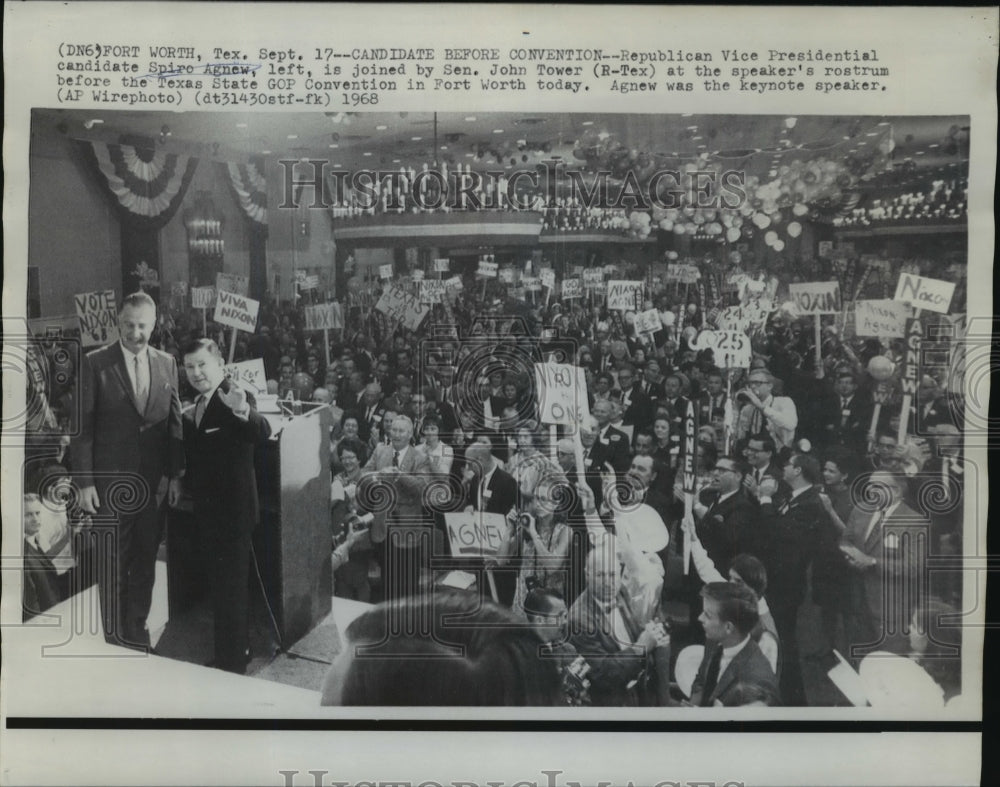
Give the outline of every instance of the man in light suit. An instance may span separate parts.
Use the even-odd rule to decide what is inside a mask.
[[[254,463],[254,446],[265,442],[271,434],[269,423],[257,413],[245,392],[225,378],[224,361],[216,343],[209,339],[197,339],[185,348],[183,361],[187,379],[199,394],[194,407],[184,415],[184,435],[187,458],[185,486],[193,498],[195,518],[210,555],[214,629],[215,668],[242,674],[248,664],[249,566],[252,533],[260,514]]]
[[[98,580],[105,637],[111,643],[148,649],[150,642],[146,622],[151,603],[156,559],[163,528],[162,503],[165,495],[171,505],[179,501],[184,464],[177,366],[173,357],[148,345],[156,323],[156,305],[146,293],[140,292],[124,297],[118,318],[120,341],[86,355],[79,373],[80,433],[71,445],[72,464],[80,486],[80,507],[89,514],[116,518],[111,533],[114,549],[95,549],[102,559]],[[114,510],[116,499],[127,500],[134,495],[126,513]]]
[[[897,634],[910,622],[915,606],[926,600],[914,597],[914,590],[921,587],[920,573],[926,570],[926,552],[921,555],[916,546],[925,542],[930,530],[930,521],[904,503],[905,480],[894,473],[878,471],[870,476],[869,482],[878,492],[870,497],[878,499],[883,505],[874,511],[867,507],[856,506],[849,515],[841,547],[852,573],[852,582],[849,611],[844,620],[851,658],[857,661],[867,652],[880,649],[882,644],[890,635]],[[858,499],[869,499],[862,492]]]
[[[774,441],[777,447],[792,447],[798,422],[798,414],[794,401],[787,397],[772,395],[775,379],[767,369],[753,369],[749,375],[747,388],[735,394],[736,399],[744,403],[739,411],[734,432],[735,439],[739,441],[766,431]]]
[[[393,419],[389,432],[390,443],[377,445],[365,467],[365,471],[373,471],[379,473],[379,481],[393,488],[393,507],[383,516],[376,516],[372,524],[371,539],[374,545],[384,544],[383,559],[383,573],[386,601],[416,594],[420,587],[420,576],[422,568],[429,563],[429,547],[425,541],[430,538],[431,528],[423,509],[423,494],[430,480],[430,465],[428,456],[411,445],[414,424],[407,416],[399,415]]]
[[[759,619],[757,597],[750,588],[727,582],[711,582],[702,588],[703,610],[698,620],[705,630],[706,642],[704,657],[692,685],[690,701],[693,706],[710,707],[714,705],[730,706],[739,704],[738,695],[750,695],[763,698],[764,704],[778,704],[778,687],[776,677],[768,661],[751,635]]]

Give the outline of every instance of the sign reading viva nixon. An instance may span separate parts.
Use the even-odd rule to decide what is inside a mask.
[[[213,319],[218,323],[251,333],[255,331],[259,306],[259,302],[250,298],[221,290],[217,294],[217,301]]]

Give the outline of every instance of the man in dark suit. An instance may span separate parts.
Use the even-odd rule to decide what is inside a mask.
[[[744,450],[744,455],[749,467],[743,478],[743,484],[749,496],[756,500],[760,498],[759,489],[760,485],[767,479],[773,480],[780,485],[783,475],[781,468],[775,464],[776,447],[774,441],[767,434],[751,435]]]
[[[828,514],[819,497],[819,484],[822,478],[819,462],[808,454],[795,454],[783,466],[784,481],[791,492],[779,494],[779,483],[767,477],[759,486],[761,518],[765,545],[760,556],[767,570],[768,582],[767,597],[783,648],[783,665],[781,683],[781,695],[785,704],[798,706],[806,704],[801,672],[797,634],[797,613],[806,595],[807,568],[822,539],[822,533],[831,527]]]
[[[252,532],[260,516],[254,462],[255,447],[267,440],[271,433],[270,424],[257,413],[248,395],[225,377],[223,358],[216,343],[209,339],[197,339],[184,349],[183,363],[187,379],[199,394],[194,406],[184,415],[184,436],[187,459],[186,487],[193,499],[194,515],[211,561],[211,576],[214,619],[214,667],[242,675],[249,660],[248,623],[249,608],[248,585]]]
[[[620,388],[620,398],[623,409],[622,421],[624,425],[642,428],[648,428],[652,421],[653,412],[650,398],[643,392],[641,382],[636,380],[634,367],[625,364],[618,372],[618,384]]]
[[[430,480],[430,463],[427,455],[412,446],[413,424],[408,417],[400,415],[394,418],[389,429],[389,444],[378,444],[365,466],[365,471],[373,471],[379,474],[379,482],[392,487],[393,507],[382,516],[376,516],[371,528],[372,544],[385,544],[383,555],[383,573],[386,601],[418,594],[422,571],[429,563],[429,546],[426,542],[432,530],[423,509],[423,494]]]
[[[819,446],[840,445],[860,454],[865,451],[874,406],[870,394],[859,390],[854,373],[848,368],[837,373],[832,390],[827,389],[817,404],[814,423],[809,423],[808,416],[804,417],[803,434],[814,439]],[[803,408],[807,413],[809,408]]]
[[[759,702],[770,705],[777,704],[779,694],[775,674],[751,634],[759,619],[756,596],[749,587],[727,582],[715,582],[705,585],[701,592],[703,607],[699,620],[705,630],[706,644],[704,657],[692,685],[690,701],[692,705],[707,707],[716,705],[729,706],[743,704],[738,695],[757,697]]]
[[[870,507],[856,506],[849,515],[841,548],[852,572],[852,584],[849,610],[844,620],[851,658],[857,662],[866,652],[882,649],[887,636],[901,631],[910,624],[913,612],[927,598],[916,598],[913,591],[921,585],[921,574],[926,571],[926,554],[918,550],[917,545],[925,542],[930,526],[929,521],[904,503],[905,478],[893,473],[878,471],[870,476],[869,483],[879,491],[871,498],[878,498],[883,505],[873,512]],[[860,494],[860,500],[869,498]]]
[[[369,383],[364,389],[360,401],[353,411],[357,415],[359,427],[359,436],[364,442],[368,442],[373,434],[378,435],[380,431],[385,409],[382,399],[382,390],[378,383]]]
[[[732,457],[725,456],[717,461],[709,482],[710,498],[703,504],[697,501],[694,506],[694,512],[697,518],[696,532],[711,560],[722,571],[727,570],[733,557],[741,553],[757,554],[761,540],[756,507],[743,488],[742,481],[746,471],[744,463]]]
[[[482,513],[507,515],[518,503],[518,487],[514,477],[500,468],[486,438],[480,438],[467,448],[463,482],[466,489],[466,511],[477,511]],[[498,599],[503,604],[510,606],[513,602],[516,586],[518,570],[493,567],[492,571]],[[474,568],[483,568],[479,562]]]
[[[590,452],[595,468],[602,469],[605,463],[610,463],[618,475],[622,475],[629,469],[631,458],[628,435],[611,425],[612,413],[612,405],[607,401],[596,401],[593,407],[592,414],[597,423],[598,431],[596,440]]]
[[[724,420],[727,397],[724,380],[723,373],[717,369],[713,369],[705,375],[705,389],[697,399],[697,405],[699,409],[699,424],[713,426],[718,431]]]
[[[120,341],[86,355],[80,368],[80,433],[71,445],[72,464],[80,486],[80,506],[86,513],[116,518],[113,531],[114,553],[100,556],[108,567],[97,574],[105,637],[111,643],[146,649],[150,644],[146,622],[152,599],[156,558],[163,530],[162,503],[165,495],[171,505],[179,500],[185,465],[177,367],[173,357],[149,346],[149,340],[156,323],[156,305],[148,295],[140,291],[124,298],[118,318]],[[133,497],[136,502],[125,512],[114,511],[113,500]],[[120,493],[122,483],[132,487],[129,494],[109,495],[113,491]]]

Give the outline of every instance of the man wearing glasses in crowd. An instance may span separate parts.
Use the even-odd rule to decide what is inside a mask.
[[[735,429],[735,439],[739,441],[751,435],[755,435],[765,432],[770,435],[778,448],[792,446],[798,421],[798,416],[795,404],[790,398],[776,396],[772,394],[775,379],[767,369],[754,369],[749,375],[747,388],[740,391],[736,394],[737,401],[744,401],[738,417]]]
[[[726,456],[719,459],[711,473],[709,488],[715,495],[707,505],[697,502],[694,506],[694,512],[697,519],[697,535],[714,564],[724,569],[728,567],[733,557],[743,552],[756,554],[761,543],[756,507],[743,488],[742,480],[746,472],[745,464],[734,458]]]

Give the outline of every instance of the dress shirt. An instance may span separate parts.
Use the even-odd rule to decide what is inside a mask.
[[[148,398],[150,385],[149,358],[148,346],[143,348],[139,353],[134,353],[127,349],[123,343],[121,347],[125,360],[125,364],[127,373],[132,386],[132,391],[138,396],[138,381],[136,377],[136,368],[137,360],[140,367],[144,367],[145,373],[146,397]]]
[[[746,646],[750,639],[749,635],[738,644],[727,648],[723,648],[719,671],[719,678],[723,675],[731,662]]]

